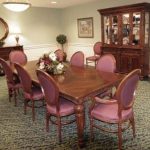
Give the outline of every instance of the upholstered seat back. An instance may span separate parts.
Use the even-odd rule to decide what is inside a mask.
[[[93,49],[95,54],[97,55],[101,55],[101,49],[102,43],[100,42],[96,42],[94,45]]]
[[[32,81],[30,75],[28,73],[20,64],[14,63],[14,65],[18,73],[19,78],[20,78],[23,89],[25,93],[33,94],[32,93]]]
[[[130,109],[133,105],[134,101],[135,89],[136,91],[137,84],[139,80],[140,72],[141,72],[140,69],[137,69],[128,74],[124,80],[123,79],[119,86],[116,92],[116,98],[118,101],[119,108],[122,110]]]
[[[73,54],[71,58],[70,63],[72,66],[83,67],[84,67],[84,56],[83,52],[79,51],[77,51],[77,52]]]
[[[106,54],[102,56],[101,56],[96,65],[96,69],[101,71],[110,72],[115,72],[116,68],[116,61],[113,55],[111,54]]]
[[[11,54],[10,52],[9,57],[10,63],[17,63],[23,66],[27,63],[27,57],[25,53],[23,51],[15,50],[16,51],[11,51]]]
[[[46,101],[47,105],[53,106],[51,105],[57,105],[59,100],[59,90],[53,78],[45,72],[38,70],[37,71],[37,75],[39,80],[44,92],[44,94]]]
[[[0,64],[2,65],[7,81],[7,82],[13,84],[14,82],[13,78],[14,76],[12,70],[7,62],[1,58],[0,59]]]

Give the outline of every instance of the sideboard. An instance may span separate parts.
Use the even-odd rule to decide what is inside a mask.
[[[10,46],[0,47],[0,58],[4,58],[2,59],[7,60],[9,59],[9,54],[10,52],[15,50],[19,50],[23,51],[23,46],[19,45],[20,46]]]

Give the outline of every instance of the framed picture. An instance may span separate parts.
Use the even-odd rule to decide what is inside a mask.
[[[93,31],[93,17],[88,17],[90,18],[81,18],[77,19],[78,31],[78,37],[81,38],[93,38],[93,34],[94,36]]]

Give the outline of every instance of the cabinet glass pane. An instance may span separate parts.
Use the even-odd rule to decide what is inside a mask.
[[[112,16],[112,36],[111,34],[112,38],[112,43],[117,45],[118,43],[118,16]]]
[[[122,44],[125,45],[129,45],[129,40],[130,28],[129,17],[129,13],[125,13],[127,14],[123,14],[122,17],[122,22],[123,20],[122,24],[123,24],[122,28],[123,42]]]
[[[140,12],[137,12],[133,13],[133,20],[132,18],[133,22],[133,30],[132,34],[133,36],[132,41],[132,45],[138,45],[140,40],[140,27],[141,17],[141,13]]]
[[[146,12],[145,15],[145,44],[149,44],[149,41],[148,43],[149,39],[149,12]]]
[[[110,27],[110,18],[107,16],[105,16],[104,19],[104,43],[109,44],[110,44],[110,35],[111,37],[110,29],[111,25]]]

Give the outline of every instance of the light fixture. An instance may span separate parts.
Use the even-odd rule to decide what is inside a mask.
[[[56,4],[57,2],[56,1],[52,1],[51,4]]]
[[[30,7],[31,5],[27,0],[25,1],[21,0],[23,1],[15,0],[5,0],[7,1],[2,3],[4,7],[12,11],[16,12],[20,12],[24,11]]]

